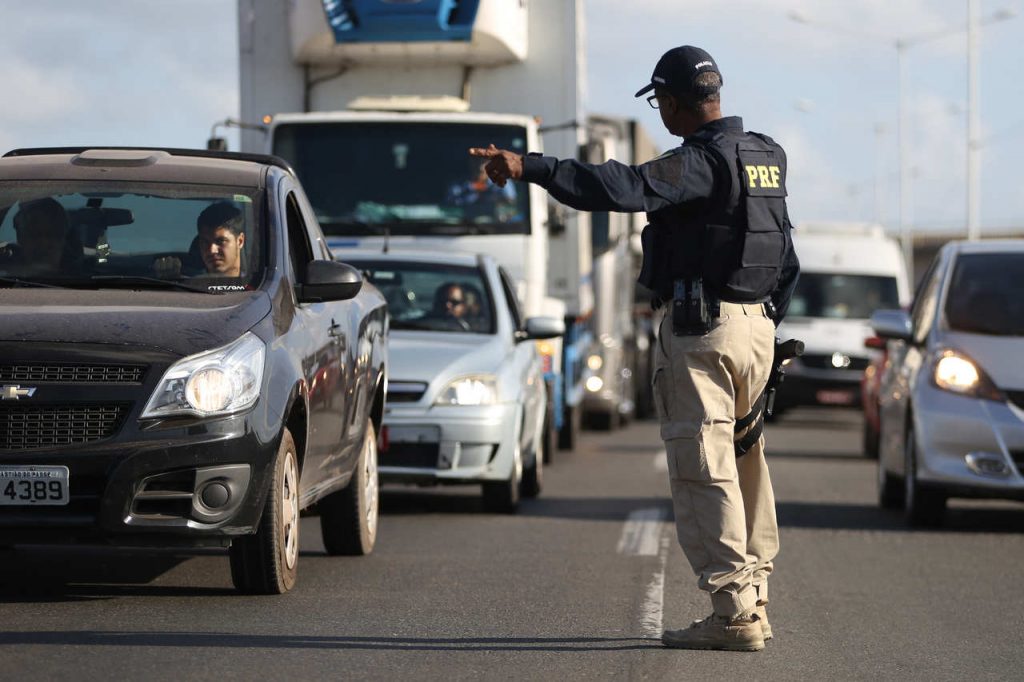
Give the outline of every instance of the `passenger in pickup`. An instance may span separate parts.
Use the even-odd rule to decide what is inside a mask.
[[[82,248],[69,233],[67,215],[62,205],[52,198],[45,198],[23,202],[12,220],[17,243],[0,245],[0,268],[4,273],[18,276],[57,275],[76,272],[81,266]]]

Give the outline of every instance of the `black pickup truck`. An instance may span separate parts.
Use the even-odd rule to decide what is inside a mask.
[[[17,149],[0,160],[0,545],[61,542],[161,546],[228,546],[233,582],[244,593],[282,593],[294,586],[299,552],[299,516],[304,512],[320,513],[324,545],[330,554],[367,554],[375,546],[378,507],[377,445],[386,388],[387,309],[383,297],[356,269],[332,259],[315,216],[291,168],[276,157],[190,150],[111,148]]]

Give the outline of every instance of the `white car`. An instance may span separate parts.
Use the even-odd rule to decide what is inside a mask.
[[[883,507],[903,506],[912,524],[940,523],[948,497],[988,497],[1024,500],[1024,324],[1024,240],[974,242],[953,242],[942,248],[922,280],[910,316],[900,310],[877,311],[870,322],[880,336],[888,338],[891,363],[885,371],[879,393],[880,413],[879,501]]]
[[[381,253],[361,251],[336,254],[375,283],[388,300],[390,317],[389,360],[391,364],[379,460],[381,481],[423,484],[481,484],[485,510],[514,513],[521,496],[537,496],[542,486],[544,438],[552,436],[541,363],[534,340],[563,335],[565,322],[556,318],[523,319],[511,279],[490,256],[466,254]]]

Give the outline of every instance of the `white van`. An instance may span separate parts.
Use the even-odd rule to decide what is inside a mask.
[[[874,310],[905,307],[909,302],[912,293],[899,243],[886,235],[880,225],[867,223],[811,223],[799,225],[793,232],[794,245],[801,264],[801,273],[788,312],[778,331],[780,339],[796,338],[805,341],[805,353],[786,365],[786,377],[776,396],[776,413],[798,405],[860,406],[860,381],[874,351],[865,348],[865,339],[874,335],[868,321]]]

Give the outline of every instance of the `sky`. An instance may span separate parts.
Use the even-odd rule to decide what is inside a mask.
[[[897,83],[896,40],[906,40],[906,90],[911,203],[906,213],[915,230],[963,234],[966,222],[967,82],[966,0],[585,0],[588,79],[585,104],[589,112],[638,118],[664,150],[680,142],[665,132],[656,113],[632,95],[648,78],[662,52],[679,44],[701,45],[715,57],[723,74],[722,104],[725,115],[742,115],[746,128],[769,134],[786,148],[789,160],[789,205],[794,221],[877,221],[895,233],[898,224]],[[214,123],[239,114],[236,0],[0,0],[0,88],[5,104],[0,111],[0,151],[19,147],[102,144],[203,147]],[[983,18],[1008,9],[1015,17],[986,24],[981,31],[981,233],[1024,234],[1024,93],[1024,0],[979,0]],[[916,37],[945,32],[945,37],[917,42]],[[237,135],[228,138],[237,150]]]

